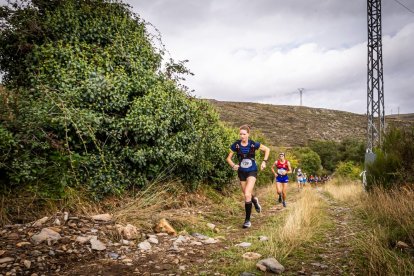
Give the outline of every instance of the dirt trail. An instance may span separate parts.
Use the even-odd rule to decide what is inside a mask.
[[[34,228],[32,224],[22,225],[11,225],[0,229],[0,275],[142,275],[222,275],[220,267],[230,266],[234,263],[232,258],[226,258],[225,254],[217,255],[258,234],[263,224],[272,217],[289,211],[289,207],[300,197],[300,193],[290,194],[287,208],[283,208],[280,204],[276,205],[275,196],[268,196],[269,188],[264,187],[257,190],[263,207],[263,212],[257,215],[253,209],[252,225],[251,229],[242,229],[243,213],[241,206],[233,218],[219,222],[212,221],[219,231],[202,234],[198,233],[179,233],[176,237],[161,233],[141,233],[141,238],[135,241],[120,240],[114,233],[114,222],[98,223],[87,218],[71,217],[66,224],[58,226],[53,224],[56,218],[51,218],[41,227]],[[298,260],[296,265],[286,268],[284,275],[354,275],[362,275],[355,264],[350,237],[355,233],[349,208],[341,206],[321,192],[315,190],[329,207],[329,216],[334,225],[333,231],[326,232],[322,240],[308,248],[309,253],[305,260]],[[33,244],[31,237],[45,226],[60,232],[61,239],[52,243]],[[81,243],[76,241],[78,236],[96,235],[107,247],[103,250],[94,250],[89,242]],[[140,250],[141,242],[151,240],[149,249]],[[261,271],[255,270],[255,275],[261,275]],[[204,206],[203,210],[213,211]]]
[[[307,262],[303,264],[299,274],[306,275],[363,275],[360,264],[355,261],[359,258],[353,248],[353,238],[359,230],[357,228],[354,221],[351,208],[343,205],[329,197],[319,188],[316,191],[322,200],[327,203],[329,219],[332,224],[332,231],[325,231],[323,239],[311,246],[307,250],[309,254]]]

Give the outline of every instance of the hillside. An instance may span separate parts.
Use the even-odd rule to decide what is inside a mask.
[[[260,130],[271,142],[272,146],[283,146],[287,147],[307,145],[309,141],[316,140],[328,140],[341,141],[347,138],[355,138],[359,140],[366,140],[366,116],[349,112],[317,108],[294,106],[275,105],[243,102],[229,102],[209,100],[217,109],[220,115],[221,120],[228,123],[232,126],[237,127],[243,124],[248,124],[252,126],[252,129]],[[387,117],[387,124],[412,125],[413,121],[408,119],[412,117],[408,115],[400,115],[399,119],[391,117]]]

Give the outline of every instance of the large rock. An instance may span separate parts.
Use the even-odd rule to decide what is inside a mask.
[[[256,267],[265,272],[271,272],[279,274],[283,272],[284,271],[284,267],[274,258],[269,258],[259,261],[256,265]]]
[[[34,235],[31,237],[32,241],[36,244],[39,244],[43,242],[44,241],[53,242],[57,241],[61,238],[60,234],[52,230],[47,228],[43,228],[39,234]]]
[[[34,222],[32,226],[35,227],[40,227],[50,218],[46,217],[44,217],[40,219],[35,222]]]
[[[169,222],[164,218],[159,221],[159,222],[156,226],[154,230],[159,233],[160,232],[165,232],[169,234],[170,235],[177,235],[177,234],[176,230],[169,224]]]
[[[101,214],[95,215],[91,217],[94,220],[99,221],[108,222],[112,220],[112,215],[111,215],[107,213],[103,214]]]
[[[106,249],[106,247],[104,243],[103,243],[97,239],[97,236],[92,236],[94,237],[91,237],[90,241],[91,247],[94,251],[95,250],[101,251]]]

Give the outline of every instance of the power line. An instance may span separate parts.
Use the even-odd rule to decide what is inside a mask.
[[[406,9],[410,12],[414,14],[414,11],[409,8],[405,5],[399,1],[397,0],[392,0],[394,1]]]

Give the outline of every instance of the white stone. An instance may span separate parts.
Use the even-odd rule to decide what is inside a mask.
[[[148,241],[144,241],[138,244],[138,248],[145,251],[148,250],[149,250],[153,247],[151,245]]]
[[[34,222],[32,226],[35,227],[40,227],[50,218],[46,217],[44,217],[40,219],[35,222]]]
[[[107,213],[103,214],[100,214],[92,216],[91,218],[94,220],[107,222],[112,220],[112,215],[111,215]]]
[[[28,269],[30,269],[31,265],[31,261],[27,260],[24,260],[23,262],[25,267]]]
[[[179,237],[175,239],[174,243],[177,244],[182,243],[188,240],[187,239],[185,236],[180,235]]]
[[[85,237],[81,236],[77,236],[76,240],[74,241],[81,243],[79,244],[83,244],[89,241],[90,241],[93,236],[87,236]]]
[[[259,236],[259,240],[262,241],[267,241],[270,239],[268,237],[264,236]]]
[[[208,238],[208,239],[201,241],[205,244],[214,244],[218,242],[219,241],[213,238]]]
[[[43,242],[43,241],[47,241],[49,243],[57,241],[61,238],[60,234],[48,228],[43,228],[40,233],[32,236],[31,238],[35,244],[39,244]]]
[[[154,244],[158,244],[159,243],[158,239],[154,237],[151,237],[147,239],[148,241],[149,242]]]
[[[207,223],[207,227],[211,229],[212,230],[214,230],[216,226],[216,225],[211,223]]]
[[[94,251],[95,250],[101,251],[106,249],[106,248],[105,244],[97,239],[97,236],[92,236],[94,237],[91,237],[90,241],[91,247]]]
[[[64,221],[66,222],[67,221],[69,216],[68,212],[64,212]]]
[[[243,242],[241,243],[236,245],[237,247],[241,247],[246,248],[251,246],[251,243],[247,242]]]
[[[56,218],[54,222],[55,225],[60,226],[61,224],[60,220],[57,218]]]

